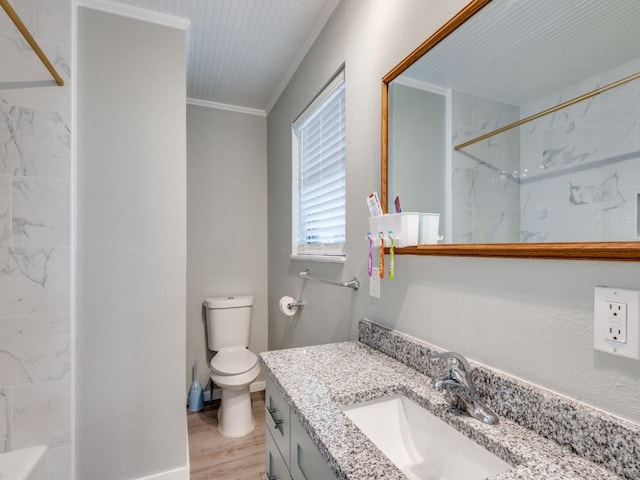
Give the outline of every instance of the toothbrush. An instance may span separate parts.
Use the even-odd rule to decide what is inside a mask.
[[[394,270],[395,270],[394,265],[394,237],[391,231],[389,231],[390,245],[390,260],[389,275],[389,279],[390,281],[394,280],[395,273]]]
[[[373,239],[371,233],[372,232],[368,232],[367,236],[369,240],[368,262],[368,276],[372,278],[373,268],[372,266],[373,262],[372,258],[373,256]]]
[[[383,232],[380,232],[379,235],[381,246],[380,244],[379,266],[379,278],[382,279],[384,278],[384,236]]]

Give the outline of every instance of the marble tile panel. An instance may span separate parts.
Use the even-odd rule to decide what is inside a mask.
[[[637,150],[638,144],[638,113],[636,102],[632,101],[633,102],[625,103],[609,108],[603,109],[593,114],[586,117],[581,121],[576,123],[578,128],[584,127],[588,130],[595,129],[599,130],[599,158],[607,158],[617,154],[629,152]]]
[[[49,480],[72,480],[72,475],[71,460],[72,456],[71,447],[66,445],[65,447],[61,447],[50,449],[48,453]]]
[[[27,176],[50,177],[68,179],[70,175],[70,133],[68,119],[56,112],[47,112],[18,107],[11,107],[4,103],[0,103],[0,174],[20,176]]]
[[[47,42],[71,46],[71,0],[38,0],[38,29],[39,39],[43,42]]]
[[[576,121],[571,121],[549,129],[544,132],[542,163],[544,170],[559,170],[590,162],[600,157],[601,153],[601,132],[600,128],[592,123],[580,123]]]
[[[17,246],[70,245],[70,193],[71,188],[70,181],[46,178],[14,177],[12,183],[12,245]]]
[[[471,124],[474,129],[478,129],[486,133],[518,120],[520,112],[519,107],[475,96],[472,101],[472,120]]]
[[[0,387],[6,387],[68,379],[70,374],[70,321],[69,314],[21,317],[0,317],[0,376]]]
[[[41,47],[64,80],[66,85],[59,87],[25,41],[19,36],[0,34],[0,57],[6,63],[13,67],[9,69],[0,69],[0,104],[32,108],[38,110],[64,112],[68,114],[71,110],[71,92],[70,84],[71,47],[66,45],[42,43]],[[4,142],[0,141],[0,147]]]
[[[21,386],[13,388],[12,436],[12,449],[25,448],[31,446],[44,444],[52,448],[70,445],[71,435],[71,391],[69,381],[60,381]]]
[[[11,2],[13,8],[27,27],[32,36],[40,43],[46,42],[70,45],[71,21],[71,0],[20,0]],[[2,11],[0,17],[0,33],[20,36],[19,32],[7,15]]]
[[[68,313],[70,306],[70,288],[69,284],[70,272],[70,249],[66,247],[26,248],[10,247],[0,247],[0,304],[2,308],[0,317],[8,317],[38,314],[51,314]]]
[[[38,20],[39,16],[38,7],[39,0],[21,0],[9,2],[10,4],[34,38],[38,38]],[[11,20],[5,13],[4,10],[0,10],[0,33],[15,35],[20,35],[20,33]]]
[[[552,209],[543,211],[530,210],[522,214],[522,229],[521,236],[523,241],[533,242],[543,240],[549,242],[567,242],[600,241],[601,236],[600,209],[597,205],[582,205],[573,207]]]
[[[640,240],[637,212],[637,206],[628,201],[626,205],[615,209],[601,209],[600,214],[600,237],[602,241],[636,241]]]
[[[11,177],[4,175],[0,175],[0,246],[9,246],[11,241]]]
[[[471,128],[472,124],[472,118],[473,96],[465,93],[454,90],[452,90],[451,95],[452,121],[454,128],[461,127]]]
[[[11,396],[11,390],[0,388],[0,454],[11,450]]]
[[[601,102],[603,108],[608,108],[613,105],[618,105],[631,103],[638,100],[640,96],[640,79],[636,79],[599,95]],[[606,85],[639,72],[640,72],[640,57],[619,65],[619,66],[601,73],[600,80],[602,85]]]

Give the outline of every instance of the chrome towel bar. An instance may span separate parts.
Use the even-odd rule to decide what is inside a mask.
[[[299,277],[309,280],[335,285],[343,287],[351,288],[355,290],[358,290],[360,286],[359,280],[355,277],[351,280],[347,282],[336,282],[315,277],[310,275],[309,269],[305,269],[304,271],[299,273]]]

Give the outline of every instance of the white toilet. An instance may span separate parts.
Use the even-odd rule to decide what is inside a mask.
[[[222,389],[221,405],[218,411],[219,432],[226,437],[241,437],[251,432],[254,426],[251,405],[249,386],[258,376],[261,370],[257,356],[248,349],[253,296],[206,297],[204,304],[206,309],[208,348],[216,353],[210,363],[212,381]]]

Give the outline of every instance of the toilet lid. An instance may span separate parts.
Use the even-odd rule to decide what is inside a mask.
[[[211,369],[215,372],[222,375],[234,375],[243,373],[249,370],[255,366],[257,362],[257,357],[255,354],[244,347],[233,347],[221,349],[211,360]]]

